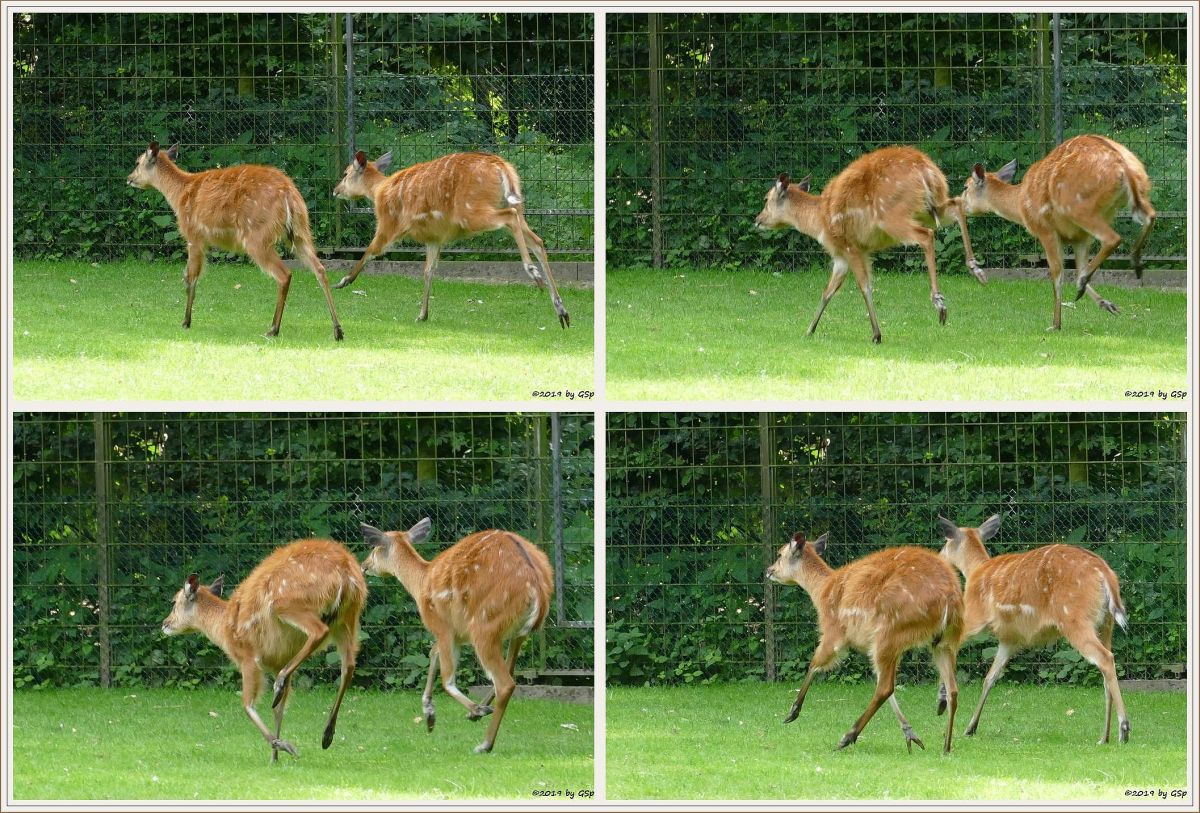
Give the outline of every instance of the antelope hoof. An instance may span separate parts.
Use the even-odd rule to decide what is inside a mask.
[[[564,311],[559,314],[559,318],[560,326],[564,329],[568,328],[570,324],[570,318],[567,312]]]
[[[423,701],[423,711],[428,733],[432,733],[435,725],[436,717],[435,710],[431,699],[427,699]]]
[[[471,721],[477,721],[490,714],[495,710],[489,706],[476,704],[473,710],[467,714],[467,719]]]
[[[977,723],[977,722],[972,721],[964,732],[966,736],[972,736],[976,733]]]
[[[274,326],[269,329],[263,336],[267,338],[272,338],[277,336],[279,332],[279,326]]]
[[[491,752],[493,745],[491,742],[485,741],[477,745],[474,749],[474,753],[479,754],[487,753]]]
[[[881,344],[881,334],[875,333],[872,338],[872,344]]]
[[[1122,744],[1129,742],[1130,729],[1130,725],[1128,721],[1121,721],[1119,728],[1119,739]]]
[[[340,289],[345,287],[349,285],[353,280],[351,276],[348,275],[343,277],[340,281],[333,286],[336,289]]]
[[[1143,279],[1144,266],[1139,262],[1135,262],[1133,269],[1135,274],[1136,279],[1141,280]]]
[[[857,731],[851,730],[840,740],[836,750],[841,750],[856,742],[858,735]]]
[[[540,288],[544,287],[544,277],[537,265],[533,264],[525,264],[524,269],[527,274],[537,285]]]
[[[278,749],[285,751],[294,757],[298,757],[298,754],[294,747],[287,741],[280,739],[275,739],[270,742],[273,749],[273,754],[277,756]]]
[[[276,708],[282,700],[284,695],[283,691],[286,679],[278,678],[273,685],[273,691],[272,708]]]
[[[987,275],[977,262],[973,261],[968,263],[969,269],[978,281],[979,283],[987,285],[988,280]]]
[[[1120,313],[1120,309],[1112,302],[1103,298],[1099,303],[1099,304],[1102,309],[1112,314],[1117,315]]]
[[[342,341],[344,338],[344,333],[342,328],[340,325],[336,325],[334,329],[334,335],[335,341]]]
[[[182,327],[186,329],[190,328],[191,322],[190,317],[184,319],[182,323]]]
[[[911,728],[909,728],[904,730],[904,731],[908,753],[912,754],[912,747],[915,743],[921,750],[925,750],[925,747],[921,739],[917,737]]]
[[[947,702],[946,698],[939,698],[937,705],[936,714],[939,716],[943,715],[947,708]]]
[[[421,312],[416,318],[415,322],[423,322],[427,321],[428,317],[428,312]]]
[[[1078,302],[1086,292],[1087,285],[1088,285],[1087,281],[1081,281],[1077,287],[1076,295],[1073,302]]]
[[[323,733],[322,744],[322,749],[328,749],[332,743],[335,731],[333,724],[327,726]]]

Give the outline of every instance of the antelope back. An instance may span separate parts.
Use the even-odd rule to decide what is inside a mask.
[[[469,535],[433,559],[429,568],[426,594],[423,598],[424,609],[447,621],[460,639],[469,640],[478,637],[505,638],[515,635],[525,636],[542,625],[548,611],[553,591],[553,572],[547,555],[526,539],[514,533],[493,529]]]
[[[918,547],[895,547],[877,551],[837,570],[827,582],[821,600],[830,615],[867,630],[874,630],[876,649],[886,642],[888,648],[901,651],[915,645],[947,637],[956,641],[961,631],[963,612],[963,598],[957,575],[946,561],[933,552]]]
[[[856,245],[870,247],[881,222],[890,217],[917,218],[932,222],[938,219],[948,199],[948,185],[943,174],[928,156],[915,148],[906,146],[890,146],[865,154],[848,165],[828,186],[821,195],[821,212],[830,234]]]
[[[318,615],[336,634],[357,635],[360,615],[367,596],[367,587],[360,566],[350,551],[337,542],[325,539],[304,539],[276,549],[255,568],[231,595],[228,609],[230,630],[238,640],[261,655],[266,666],[286,663],[305,640],[304,633],[278,620],[279,611],[298,610]]]
[[[1110,567],[1098,554],[1074,546],[1057,544],[1040,547],[1030,551],[995,556],[972,572],[967,584],[967,600],[987,605],[999,636],[1003,631],[1003,626],[1007,623],[1030,633],[1051,625],[1064,629],[1084,618],[1094,626],[1103,621],[1111,606],[1121,607],[1118,579]]]

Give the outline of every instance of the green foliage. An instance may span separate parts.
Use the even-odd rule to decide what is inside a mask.
[[[817,192],[859,154],[894,143],[913,144],[927,151],[944,172],[955,195],[977,161],[994,168],[1016,156],[1023,170],[1054,146],[1052,72],[1038,65],[1038,48],[1049,43],[1050,15],[929,13],[718,14],[661,14],[660,106],[650,107],[650,34],[647,14],[610,17],[607,172],[609,257],[619,268],[652,263],[652,203],[657,193],[665,267],[794,268],[826,260],[817,243],[794,233],[760,236],[751,227],[770,181],[783,171],[797,178],[811,173]],[[1186,143],[1185,22],[1181,15],[1063,14],[1061,44],[1063,137],[1094,131],[1122,141],[1142,158],[1154,183],[1153,203],[1159,211],[1184,212]],[[992,217],[972,220],[974,241],[986,264],[1022,267],[1041,250],[1025,231]],[[1151,255],[1185,255],[1184,218],[1163,218],[1151,237]],[[965,271],[956,228],[940,236],[939,264],[955,274]],[[879,268],[922,266],[919,250],[881,254]],[[657,188],[651,176],[652,157],[657,149],[661,167]],[[1136,227],[1123,217],[1117,226],[1129,240]]]
[[[114,686],[237,685],[239,678],[222,651],[199,635],[165,638],[159,628],[185,575],[196,570],[206,582],[223,573],[231,590],[273,547],[296,538],[327,535],[362,553],[359,522],[405,528],[427,514],[436,530],[423,553],[428,559],[468,532],[493,527],[512,529],[552,549],[552,526],[548,501],[549,461],[535,452],[544,420],[511,414],[492,416],[295,416],[234,413],[134,415],[110,419],[111,451],[103,519],[107,524],[107,591],[100,591],[101,517],[95,479],[95,427],[91,416],[20,414],[14,422],[14,684],[18,687],[87,686],[99,684],[102,605],[106,601]],[[363,686],[412,687],[424,682],[431,639],[405,590],[391,578],[371,580],[357,675]],[[562,473],[564,517],[564,617],[569,620],[591,620],[593,428],[591,415],[562,415]],[[544,638],[530,642],[521,663],[525,667],[580,668],[591,662],[591,630],[558,626],[552,612]],[[309,667],[297,676],[301,687],[336,676],[336,652],[327,654],[322,668]],[[460,681],[480,678],[472,658],[463,658]]]
[[[182,142],[180,165],[191,171],[247,163],[274,164],[294,179],[308,206],[318,246],[363,246],[371,239],[374,217],[330,197],[353,145],[396,149],[396,168],[463,149],[499,152],[519,169],[531,211],[592,208],[592,15],[583,14],[355,14],[354,19],[355,88],[354,133],[349,133],[344,73],[343,14],[49,14],[14,16],[14,239],[16,256],[28,258],[181,258],[185,252],[167,205],[157,192],[129,188],[124,181],[148,141]],[[591,247],[591,218],[534,215],[529,219],[551,250]],[[471,241],[484,257],[512,246],[498,234]]]
[[[772,414],[764,426],[756,413],[627,413],[610,415],[607,447],[608,621],[609,681],[636,685],[755,680],[765,677],[769,624],[773,631],[778,676],[789,681],[802,677],[819,635],[811,602],[798,587],[764,585],[762,571],[791,532],[832,533],[826,558],[835,568],[888,545],[935,546],[934,518],[943,514],[966,526],[1002,512],[1005,524],[991,547],[993,554],[1020,551],[1057,541],[1083,546],[1103,556],[1119,575],[1131,628],[1113,641],[1119,672],[1126,677],[1174,677],[1185,660],[1186,603],[1183,415],[1169,413],[1059,415],[1050,413],[850,414]],[[1065,645],[1012,659],[1005,673],[1013,680],[1094,684],[1099,672]],[[959,661],[968,667],[990,659],[995,648],[985,639],[966,646]],[[834,680],[854,680],[871,674],[868,661],[852,657],[834,673]],[[766,503],[760,451],[764,431],[770,438],[770,501]],[[928,656],[914,655],[903,662],[909,674],[932,675]]]

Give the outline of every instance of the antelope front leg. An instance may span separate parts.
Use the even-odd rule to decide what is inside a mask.
[[[551,273],[543,241],[529,227],[520,213],[515,213],[514,222],[510,227],[518,246],[526,271],[540,288],[548,284],[552,303],[563,329],[569,327],[570,319]],[[532,242],[542,264],[545,280],[543,281],[537,269],[531,262],[525,238]]]
[[[204,246],[188,241],[188,258],[184,278],[186,296],[185,317],[181,325],[185,328],[190,328],[196,286],[198,279],[202,272],[204,263]]]
[[[350,274],[346,275],[333,287],[339,289],[346,287],[355,281],[367,262],[383,253],[389,242],[377,228],[375,235],[361,257],[352,270]]]
[[[426,321],[428,317],[428,306],[431,289],[432,277],[438,261],[440,247],[435,244],[426,244],[426,260],[424,268],[424,282],[422,303],[420,311],[416,321],[421,322]]]
[[[961,198],[951,198],[950,203],[961,231],[966,261],[970,271],[981,284],[987,284],[988,280],[986,274],[974,256],[969,234],[965,209],[962,204]]]
[[[264,723],[255,708],[255,704],[262,682],[262,673],[256,664],[251,661],[241,667],[242,683],[242,703],[244,711],[263,736],[272,749],[272,761],[276,760],[279,749],[285,751],[293,756],[298,756],[294,747],[288,742],[273,734]]]
[[[814,654],[804,681],[790,710],[783,723],[789,723],[795,720],[800,712],[809,687],[817,673],[826,669],[837,657],[837,642],[832,639],[822,638]]]

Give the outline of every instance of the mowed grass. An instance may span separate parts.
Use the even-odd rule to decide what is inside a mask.
[[[439,716],[433,733],[413,721],[421,708],[419,692],[383,693],[350,689],[343,704],[333,745],[326,751],[319,746],[333,693],[332,689],[294,690],[283,725],[283,738],[293,743],[300,757],[281,754],[278,764],[269,765],[270,749],[244,713],[236,690],[118,690],[86,689],[16,692],[13,701],[13,796],[20,800],[54,799],[269,800],[521,799],[535,804],[534,790],[593,790],[593,707],[517,696],[510,703],[492,753],[477,755],[471,750],[482,739],[487,721],[468,722],[460,705],[439,691],[435,698]],[[270,691],[259,702],[259,713],[271,724]]]
[[[346,339],[335,343],[325,299],[312,273],[305,269],[295,269],[279,336],[265,339],[276,301],[276,283],[251,264],[210,264],[198,284],[191,329],[181,328],[185,302],[181,261],[91,264],[79,262],[17,262],[14,267],[13,387],[15,398],[35,400],[137,399],[142,400],[428,400],[527,400],[534,390],[594,390],[592,291],[560,287],[572,326],[561,330],[547,293],[531,285],[457,282],[445,276],[434,279],[429,322],[415,323],[421,300],[422,280],[386,275],[360,277],[355,287],[332,292]],[[343,275],[329,271],[331,285]]]
[[[783,274],[698,270],[610,270],[607,275],[607,396],[614,400],[1006,400],[1101,400],[1145,404],[1147,399],[1126,399],[1126,390],[1186,390],[1186,294],[1148,289],[1102,288],[1101,293],[1117,303],[1123,313],[1113,317],[1086,297],[1073,308],[1064,307],[1062,332],[1048,334],[1054,299],[1049,281],[993,281],[984,287],[967,275],[944,275],[939,279],[950,317],[941,327],[929,299],[928,277],[924,274],[876,273],[874,299],[883,341],[873,346],[864,302],[851,277],[830,303],[814,336],[805,334],[828,278],[827,268],[807,272]]]
[[[1123,746],[1117,742],[1115,717],[1111,744],[1097,745],[1103,720],[1102,687],[1027,686],[1001,682],[992,690],[976,736],[962,736],[979,695],[979,680],[962,685],[952,754],[940,753],[946,718],[935,716],[936,688],[931,684],[898,687],[897,698],[927,750],[908,753],[893,711],[884,704],[853,746],[835,752],[838,741],[869,704],[872,684],[838,684],[817,680],[796,722],[782,724],[799,684],[754,684],[672,688],[610,688],[607,697],[607,791],[609,799],[891,800],[896,799],[1033,800],[1125,800],[1126,789],[1178,790],[1186,787],[1186,696],[1182,693],[1123,693],[1131,721],[1131,740]]]

